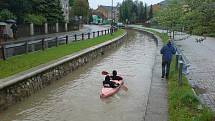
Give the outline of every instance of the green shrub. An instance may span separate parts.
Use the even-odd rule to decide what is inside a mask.
[[[46,18],[44,16],[40,15],[30,14],[28,14],[26,15],[24,20],[26,21],[24,22],[34,23],[36,25],[42,25],[45,21],[46,23]]]
[[[16,19],[16,16],[11,12],[7,9],[4,9],[0,11],[0,20],[4,20],[2,21],[6,20],[11,19]]]

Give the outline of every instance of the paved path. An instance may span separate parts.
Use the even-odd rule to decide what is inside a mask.
[[[167,82],[164,78],[164,80],[161,80],[161,65],[162,57],[160,53],[160,50],[163,45],[162,40],[158,37],[159,38],[158,42],[157,51],[156,55],[155,62],[152,72],[152,79],[149,95],[146,112],[144,119],[144,121],[167,121],[168,119],[168,107],[167,86]],[[133,27],[139,29],[143,29],[143,27],[139,26],[138,26],[133,25],[129,27]]]
[[[160,49],[162,46],[161,40],[158,44],[157,54],[156,57],[155,64],[153,70],[151,87],[149,97],[146,114],[145,121],[167,121],[168,119],[168,109],[167,92],[167,84],[166,80],[161,80],[161,60]]]

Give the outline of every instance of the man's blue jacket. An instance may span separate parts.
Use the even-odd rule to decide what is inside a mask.
[[[171,62],[172,56],[172,55],[176,53],[176,50],[172,45],[170,41],[169,43],[162,47],[162,50],[161,48],[160,52],[163,56],[162,57],[162,61],[169,62]]]

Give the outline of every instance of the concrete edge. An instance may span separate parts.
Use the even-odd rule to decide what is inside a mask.
[[[100,48],[104,46],[106,46],[126,36],[127,34],[127,32],[124,32],[123,35],[120,36],[105,42],[99,44],[85,49],[78,52],[76,52],[70,55],[65,56],[59,59],[51,61],[52,62],[47,62],[46,64],[42,64],[38,66],[34,67],[30,69],[19,73],[9,77],[2,79],[0,79],[0,89],[2,89],[6,87],[10,86],[16,83],[25,79],[27,79],[42,72],[55,67],[62,64],[74,59],[89,52]]]

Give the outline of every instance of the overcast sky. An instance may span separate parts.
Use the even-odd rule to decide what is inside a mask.
[[[97,5],[104,5],[111,6],[111,4],[112,0],[89,0],[90,7],[95,9],[99,6]],[[165,1],[163,0],[140,0],[138,1],[142,1],[148,4],[149,5],[158,3],[162,1]],[[114,7],[119,1],[120,3],[124,0],[113,0],[114,2]]]

